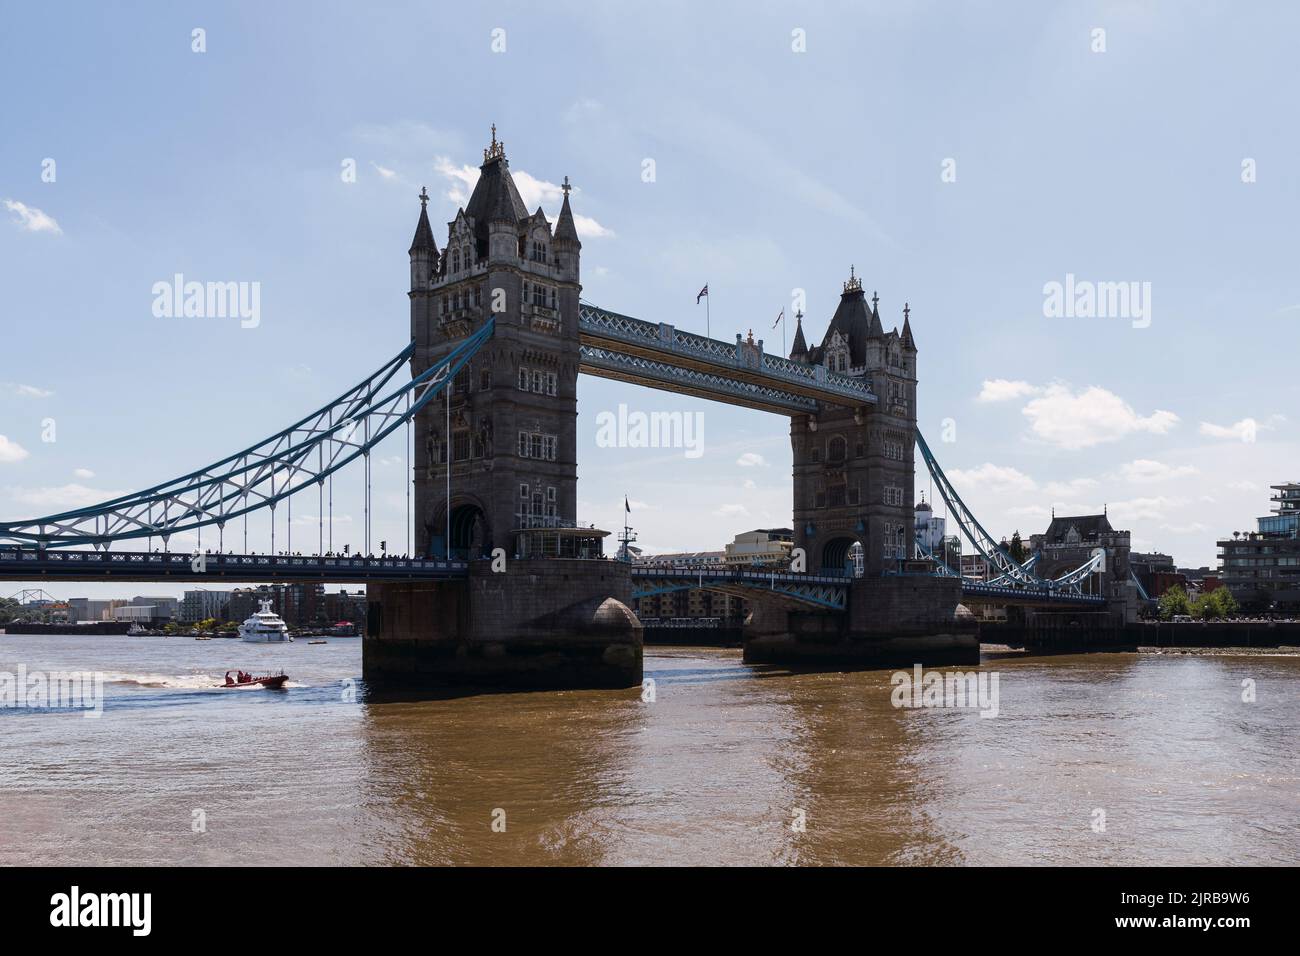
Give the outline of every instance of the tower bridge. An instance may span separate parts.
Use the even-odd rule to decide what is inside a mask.
[[[328,405],[255,446],[175,480],[90,507],[42,518],[0,524],[0,577],[13,580],[201,577],[366,581],[372,610],[362,658],[367,680],[416,684],[459,682],[498,686],[630,687],[642,679],[642,627],[630,607],[634,596],[700,586],[745,596],[755,609],[746,634],[745,659],[829,666],[978,662],[977,626],[958,605],[967,598],[1050,605],[1106,605],[1106,599],[1080,591],[1083,569],[1047,580],[1009,556],[963,505],[916,428],[917,348],[906,304],[901,327],[886,332],[878,304],[852,268],[824,337],[810,349],[799,317],[789,357],[770,356],[752,336],[727,342],[606,310],[581,299],[581,249],[566,176],[557,222],[523,205],[495,130],[470,199],[447,225],[444,245],[435,240],[424,191],[409,258],[410,342],[393,359]],[[576,384],[582,373],[771,412],[787,418],[793,454],[794,543],[806,563],[800,570],[686,572],[639,568],[603,557],[605,533],[577,521]],[[228,523],[314,494],[323,515],[325,488],[334,472],[368,457],[379,442],[403,426],[414,431],[412,472],[414,555],[403,558],[342,556],[327,552],[322,531],[316,556],[221,553],[195,560],[130,547],[213,526],[222,552]],[[961,528],[999,574],[993,583],[970,582],[917,555],[913,539],[914,447],[918,447]]]

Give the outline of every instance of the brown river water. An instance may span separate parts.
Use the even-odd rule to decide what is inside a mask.
[[[738,651],[696,648],[646,649],[646,675],[655,681],[653,702],[638,690],[478,695],[427,701],[378,699],[361,684],[359,639],[274,646],[169,638],[0,635],[0,672],[84,670],[104,673],[102,716],[91,719],[76,710],[0,707],[0,864],[663,864],[960,864],[1292,864],[1300,860],[1300,656],[1095,655],[1029,659],[986,656],[982,671],[997,675],[997,716],[981,717],[978,708],[895,708],[890,671],[801,675],[743,665]],[[283,668],[292,676],[286,691],[228,691],[211,686],[233,667],[260,672]]]

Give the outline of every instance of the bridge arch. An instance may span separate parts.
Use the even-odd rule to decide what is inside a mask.
[[[828,540],[823,547],[822,553],[821,568],[826,571],[832,573],[843,571],[850,577],[860,577],[863,573],[865,554],[861,540],[852,536],[840,536]]]
[[[428,557],[439,558],[444,557],[444,541],[447,545],[446,557],[463,560],[479,558],[490,552],[493,545],[492,531],[483,502],[472,496],[457,495],[451,499],[450,522],[445,506],[437,509],[431,516],[426,525],[429,537]]]

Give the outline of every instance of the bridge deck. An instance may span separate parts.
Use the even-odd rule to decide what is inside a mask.
[[[92,581],[107,579],[137,582],[153,582],[176,579],[200,581],[224,580],[235,583],[314,581],[345,584],[394,580],[459,578],[468,575],[468,562],[418,559],[271,555],[205,554],[200,565],[191,554],[169,553],[0,550],[0,580],[11,581],[67,580]]]

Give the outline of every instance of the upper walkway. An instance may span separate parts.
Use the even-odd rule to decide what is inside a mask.
[[[803,364],[766,352],[736,336],[735,344],[683,331],[667,323],[655,323],[625,316],[583,302],[579,311],[581,354],[580,370],[589,374],[771,412],[790,415],[813,413],[823,404],[853,407],[878,403],[869,379],[829,372],[824,366]]]

